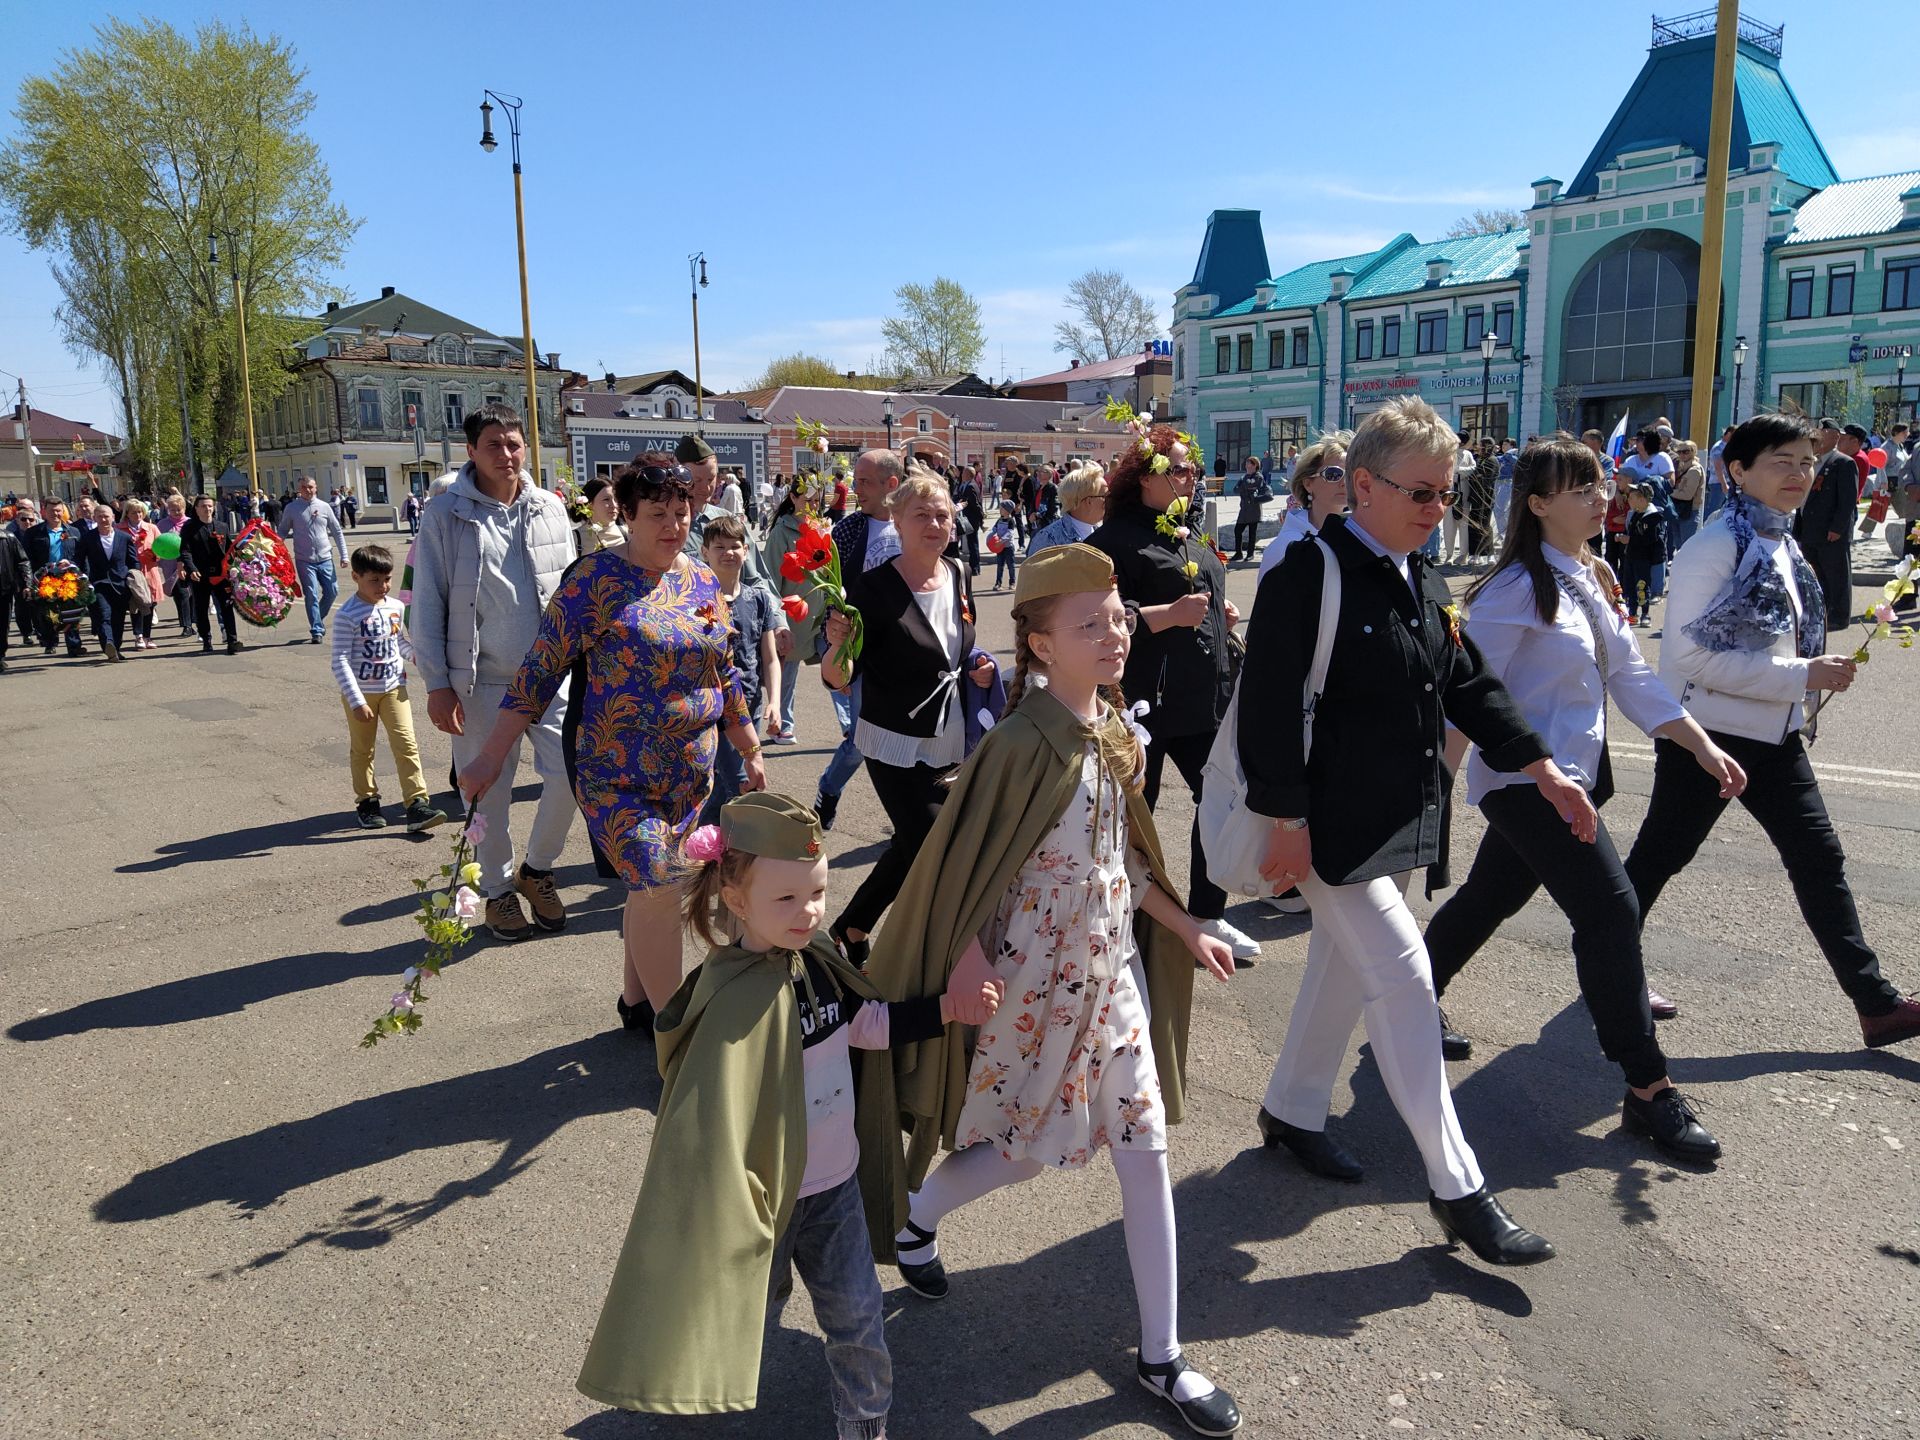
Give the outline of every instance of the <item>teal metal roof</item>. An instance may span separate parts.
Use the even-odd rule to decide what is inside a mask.
[[[1314,306],[1325,302],[1330,296],[1332,275],[1344,268],[1360,275],[1387,247],[1379,250],[1306,264],[1261,282],[1274,288],[1274,298],[1266,305],[1259,304],[1257,295],[1216,312],[1221,317]]]
[[[1530,233],[1524,226],[1500,232],[1437,241],[1408,246],[1392,254],[1356,281],[1348,293],[1350,299],[1381,297],[1426,290],[1428,262],[1443,257],[1452,261],[1450,273],[1432,289],[1441,289],[1492,282],[1512,277],[1518,267],[1518,257]]]
[[[1235,306],[1253,296],[1255,290],[1270,274],[1259,211],[1246,209],[1215,210],[1209,216],[1206,234],[1191,284],[1200,292],[1217,295],[1221,307]]]
[[[1596,194],[1596,175],[1621,153],[1665,143],[1682,143],[1701,156],[1708,154],[1714,36],[1708,34],[1695,39],[1655,45],[1628,92],[1565,194],[1575,196]],[[1780,69],[1777,55],[1742,39],[1736,48],[1734,108],[1730,164],[1736,170],[1749,164],[1749,148],[1753,141],[1770,141],[1780,145],[1779,166],[1789,177],[1815,189],[1830,186],[1839,176]]]
[[[1830,185],[1800,204],[1793,227],[1783,243],[1790,244],[1818,242],[1887,233],[1901,227],[1904,209],[1900,196],[1920,184],[1920,169]]]

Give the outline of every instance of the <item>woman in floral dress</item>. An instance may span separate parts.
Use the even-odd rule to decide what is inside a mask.
[[[614,487],[628,539],[578,560],[551,599],[484,751],[460,771],[461,790],[475,799],[495,781],[505,756],[546,708],[577,660],[584,659],[587,685],[578,737],[575,795],[596,845],[626,884],[624,984],[617,1008],[625,1025],[639,1029],[681,983],[681,951],[675,876],[679,849],[711,787],[718,728],[745,758],[748,790],[765,788],[764,766],[739,681],[729,661],[730,619],[713,572],[682,554],[692,515],[686,474],[670,455],[651,452],[619,474]]]

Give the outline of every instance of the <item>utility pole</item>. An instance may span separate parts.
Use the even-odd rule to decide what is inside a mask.
[[[1704,452],[1711,442],[1715,415],[1713,388],[1719,352],[1719,328],[1738,25],[1738,0],[1717,0],[1714,63],[1697,307],[1696,336],[1689,421],[1685,429]]]
[[[29,495],[37,493],[37,474],[35,469],[32,436],[31,411],[25,396],[24,378],[17,381],[18,406],[17,414],[22,426],[26,488]]]
[[[195,463],[194,450],[190,424],[190,415],[184,378],[183,358],[176,341],[176,379],[182,429],[184,477],[186,488],[196,495],[202,492],[204,487]]]

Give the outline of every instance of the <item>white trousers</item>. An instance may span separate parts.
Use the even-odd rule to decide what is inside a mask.
[[[534,768],[543,785],[524,853],[526,864],[536,870],[551,870],[559,858],[578,807],[567,778],[561,735],[569,687],[564,681],[547,711],[507,755],[498,778],[480,802],[478,813],[486,819],[486,836],[477,848],[484,898],[493,899],[510,893],[514,887],[514,850],[508,823],[514,780],[524,743],[531,740]],[[463,696],[464,734],[451,737],[456,770],[464,766],[482,750],[500,713],[506,686],[476,682]]]
[[[1441,552],[1443,560],[1452,560],[1466,557],[1470,533],[1466,524],[1465,500],[1463,495],[1443,513]]]
[[[1344,1064],[1355,1023],[1363,1017],[1385,1087],[1423,1155],[1430,1187],[1440,1199],[1458,1199],[1480,1189],[1484,1179],[1454,1111],[1440,1046],[1438,1014],[1427,951],[1396,876],[1336,887],[1310,875],[1298,886],[1311,905],[1312,931],[1305,971],[1286,1037],[1263,1103],[1271,1115],[1300,1129],[1324,1130],[1334,1085]]]

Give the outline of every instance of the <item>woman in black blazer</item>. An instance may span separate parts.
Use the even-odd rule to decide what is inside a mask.
[[[1418,552],[1449,504],[1457,442],[1448,426],[1425,402],[1406,397],[1366,417],[1346,454],[1352,515],[1329,518],[1318,535],[1340,568],[1341,592],[1331,659],[1314,711],[1310,754],[1305,750],[1304,695],[1316,645],[1326,553],[1318,543],[1297,543],[1259,586],[1241,689],[1240,751],[1250,811],[1273,819],[1261,872],[1280,888],[1297,884],[1315,916],[1306,970],[1258,1123],[1269,1146],[1285,1145],[1311,1172],[1356,1181],[1361,1167],[1325,1133],[1327,1110],[1354,1024],[1362,1015],[1387,1089],[1422,1152],[1428,1174],[1430,1209],[1446,1233],[1492,1264],[1524,1264],[1551,1258],[1552,1245],[1515,1224],[1488,1189],[1453,1109],[1440,1047],[1440,1026],[1428,958],[1398,877],[1443,858],[1446,727],[1451,723],[1475,742],[1493,769],[1528,773],[1582,841],[1595,838],[1595,813],[1582,787],[1561,773],[1461,628],[1448,589]]]
[[[968,685],[990,686],[997,668],[991,656],[975,646],[972,601],[965,567],[944,554],[954,535],[954,505],[943,481],[929,473],[912,475],[893,491],[889,502],[902,553],[867,572],[845,576],[848,603],[861,614],[864,630],[863,651],[850,665],[837,664],[836,652],[851,630],[846,616],[830,612],[824,625],[828,650],[821,672],[828,687],[843,690],[859,678],[863,684],[854,738],[893,830],[891,843],[829,930],[854,964],[864,964],[868,937],[900,887],[945,798],[944,781],[965,757],[967,724],[962,704]]]

